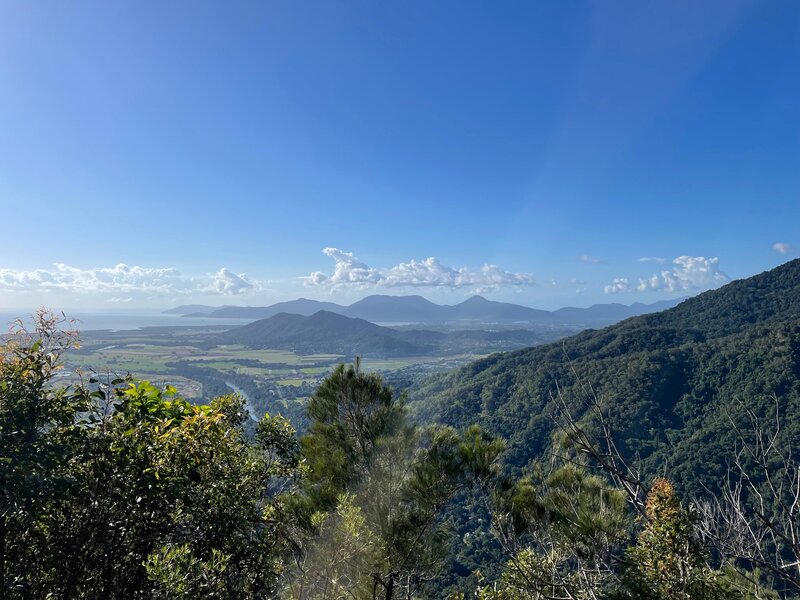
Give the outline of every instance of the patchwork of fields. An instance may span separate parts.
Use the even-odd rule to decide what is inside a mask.
[[[127,331],[90,331],[81,333],[81,345],[67,354],[65,368],[59,379],[61,383],[77,383],[94,374],[130,375],[159,384],[175,386],[184,397],[196,401],[207,401],[215,396],[236,390],[246,397],[253,417],[258,418],[265,412],[280,412],[300,419],[305,402],[333,366],[355,358],[334,354],[316,354],[302,355],[283,350],[253,349],[238,345],[214,345],[213,338],[223,328],[215,327],[156,327]],[[362,368],[383,373],[390,382],[393,378],[400,387],[427,373],[446,369],[473,359],[475,354],[449,357],[369,358],[362,360]]]

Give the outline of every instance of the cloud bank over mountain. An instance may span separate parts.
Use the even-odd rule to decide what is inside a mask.
[[[11,292],[61,292],[87,294],[115,294],[107,301],[112,302],[129,301],[129,298],[121,298],[120,294],[172,295],[205,294],[230,296],[255,290],[261,287],[259,282],[248,280],[244,274],[237,274],[224,267],[217,272],[204,277],[185,276],[176,269],[133,266],[121,263],[114,266],[84,269],[56,262],[51,269],[37,269],[28,271],[0,268],[0,291]]]
[[[680,256],[673,259],[671,269],[665,269],[646,278],[640,278],[635,288],[637,292],[657,291],[670,293],[681,292],[692,292],[716,288],[730,281],[729,277],[720,270],[718,257],[704,257]],[[628,292],[634,289],[628,278],[620,277],[604,287],[604,293],[611,294]],[[639,262],[653,262],[648,259]]]
[[[437,258],[412,259],[382,268],[371,266],[353,253],[327,246],[322,252],[334,262],[330,272],[316,271],[304,277],[293,276],[287,279],[266,280],[261,272],[255,278],[226,267],[194,274],[186,274],[173,267],[152,267],[120,263],[113,266],[85,268],[58,262],[49,267],[26,270],[0,267],[0,293],[5,293],[5,306],[26,306],[35,303],[88,306],[93,300],[102,305],[155,306],[163,303],[165,299],[204,302],[204,298],[240,298],[234,305],[296,295],[302,287],[315,290],[321,295],[337,291],[354,297],[362,293],[404,294],[416,290],[455,295],[520,292],[538,285],[532,273],[510,271],[489,262],[478,267],[447,265]],[[642,257],[635,261],[640,271],[609,279],[572,277],[537,289],[540,296],[547,296],[549,290],[557,288],[580,294],[592,289],[605,294],[616,294],[654,292],[663,295],[693,293],[718,287],[731,279],[720,269],[718,257],[681,255],[660,267],[661,257]],[[587,262],[587,269],[609,270],[610,264]],[[647,276],[651,268],[657,271]]]
[[[323,253],[333,259],[335,263],[333,273],[327,274],[317,271],[304,278],[305,285],[312,287],[318,286],[333,289],[345,287],[365,288],[444,288],[455,289],[468,288],[476,292],[490,291],[502,288],[522,288],[536,285],[536,280],[532,274],[510,272],[492,264],[486,264],[477,269],[462,267],[455,268],[444,265],[435,257],[418,260],[413,259],[385,269],[371,267],[350,253],[336,248],[324,248]]]
[[[244,274],[237,274],[224,267],[217,272],[210,275],[213,279],[211,287],[206,290],[224,295],[233,295],[240,294],[252,291],[261,286],[248,280]]]

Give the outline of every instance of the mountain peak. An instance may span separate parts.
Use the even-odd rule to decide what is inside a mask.
[[[472,296],[460,304],[483,304],[490,303],[491,301],[480,295],[472,295]]]
[[[429,354],[434,347],[411,340],[406,340],[401,333],[389,328],[380,326],[359,318],[351,318],[328,310],[320,310],[309,316],[305,316],[283,312],[219,334],[214,341],[223,344],[241,344],[253,348],[264,348],[286,350],[303,354],[323,353],[340,354],[346,357],[356,353],[373,356],[408,356]]]

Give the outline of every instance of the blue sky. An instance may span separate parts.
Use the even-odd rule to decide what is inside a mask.
[[[759,272],[799,255],[800,239],[800,2],[619,2],[103,2],[40,3],[11,0],[0,6],[0,308],[25,308],[45,303],[55,308],[166,306],[178,302],[260,304],[300,296],[348,301],[370,293],[418,293],[442,302],[459,301],[471,293],[547,308],[614,301],[645,302],[689,294]]]

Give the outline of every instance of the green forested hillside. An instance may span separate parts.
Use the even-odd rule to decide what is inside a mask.
[[[224,344],[241,344],[255,348],[275,348],[307,353],[331,353],[349,355],[359,352],[371,356],[402,356],[426,354],[434,350],[431,346],[401,340],[401,334],[391,329],[379,326],[362,319],[354,319],[326,311],[319,311],[310,316],[283,313],[233,329],[218,336],[216,342]]]
[[[209,344],[242,345],[252,348],[289,350],[306,354],[336,354],[348,357],[382,357],[449,356],[464,354],[487,354],[495,351],[521,348],[557,339],[575,331],[574,327],[556,327],[533,330],[520,329],[435,331],[424,329],[398,329],[380,326],[360,318],[353,318],[327,311],[320,311],[310,316],[282,313],[218,334]]]
[[[730,419],[741,420],[745,406],[763,415],[773,414],[777,397],[788,440],[800,435],[800,289],[800,260],[794,260],[773,270],[700,295],[661,313],[632,318],[602,330],[591,330],[553,344],[505,354],[495,354],[450,374],[434,377],[412,393],[412,404],[422,422],[436,420],[457,426],[478,422],[509,440],[507,459],[511,465],[521,467],[544,452],[552,440],[554,408],[551,398],[559,386],[578,412],[591,386],[602,401],[624,453],[637,458],[647,474],[667,472],[683,493],[697,490],[700,481],[713,486],[724,476],[736,442]]]

